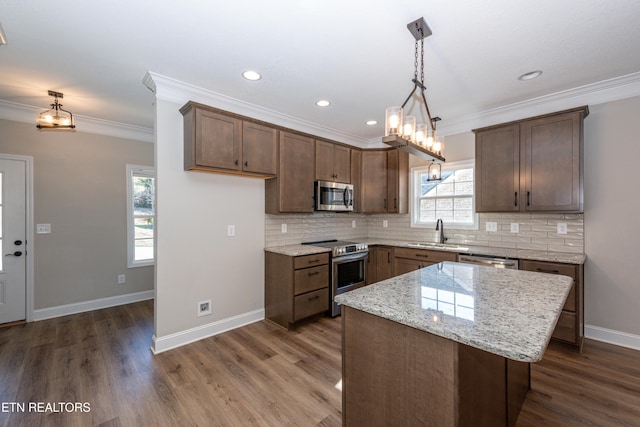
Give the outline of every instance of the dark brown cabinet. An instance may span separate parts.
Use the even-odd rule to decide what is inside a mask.
[[[520,260],[520,270],[534,271],[568,276],[574,278],[574,284],[567,299],[555,329],[551,338],[572,344],[578,347],[581,352],[584,338],[584,317],[583,310],[584,302],[583,293],[584,289],[583,280],[584,265],[579,265],[538,261],[526,260]]]
[[[197,103],[189,102],[180,110],[184,117],[184,170],[194,170],[208,172],[270,177],[277,173],[277,130],[271,127],[243,119]]]
[[[540,211],[551,212],[582,212],[583,205],[583,120],[588,114],[587,106],[520,121],[474,130],[476,137],[476,212],[508,212],[512,211],[531,212]]]
[[[371,246],[369,249],[369,255],[366,267],[366,283],[369,284],[375,283],[393,277],[393,266],[392,261],[394,248],[385,246]]]
[[[329,257],[328,253],[300,256],[291,256],[265,251],[265,317],[270,320],[286,328],[290,328],[295,322],[304,318],[327,311],[329,307]]]
[[[281,131],[279,141],[278,174],[276,178],[265,182],[265,211],[272,214],[285,213],[311,213],[314,209],[313,197],[314,171],[314,160],[315,146],[313,138],[293,133]]]
[[[446,261],[457,261],[457,254],[453,252],[408,248],[395,248],[394,253],[393,271],[395,276],[403,274],[441,262]]]
[[[362,187],[362,151],[353,149],[351,151],[351,183],[354,188],[354,195],[355,193],[353,212],[358,213],[362,211],[361,189]]]
[[[316,180],[332,181],[346,183],[351,183],[351,149],[344,146],[325,141],[316,140],[315,145],[315,154],[316,176]]]
[[[390,150],[365,150],[362,155],[361,207],[361,212],[366,213],[408,213],[408,153],[395,149]]]

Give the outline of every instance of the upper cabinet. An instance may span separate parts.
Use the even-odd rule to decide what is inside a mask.
[[[315,146],[313,138],[289,132],[281,131],[279,141],[279,170],[276,178],[265,182],[265,211],[270,214],[287,213],[310,213],[314,211],[314,160]]]
[[[351,183],[351,149],[344,146],[325,141],[316,140],[315,145],[315,177],[317,180],[341,182],[344,183]]]
[[[185,170],[251,175],[266,177],[274,176],[277,171],[277,130],[271,127],[240,118],[194,102],[188,102],[180,111],[184,117],[184,166]]]
[[[408,213],[408,153],[397,149],[390,150],[366,150],[362,152],[362,174],[360,195],[361,199],[361,212],[366,213]]]
[[[476,212],[532,212],[536,211],[557,212],[582,212],[583,205],[583,120],[588,114],[587,106],[520,121],[474,130],[476,137]]]

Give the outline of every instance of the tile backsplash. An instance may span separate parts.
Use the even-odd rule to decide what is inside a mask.
[[[584,235],[583,214],[495,213],[490,214],[479,214],[479,230],[461,230],[445,227],[445,235],[448,239],[446,243],[476,245],[504,248],[523,249],[576,253],[584,253]],[[336,239],[345,240],[363,238],[375,238],[405,241],[436,241],[437,235],[433,228],[412,228],[410,214],[363,215],[359,214],[315,213],[294,215],[265,215],[265,246],[278,246],[325,239]],[[567,223],[567,234],[557,234],[557,223]],[[497,222],[497,231],[486,232],[486,222]],[[511,233],[511,223],[518,223],[519,233]],[[282,224],[286,224],[287,232],[282,234]],[[383,221],[387,221],[387,227],[383,227]]]

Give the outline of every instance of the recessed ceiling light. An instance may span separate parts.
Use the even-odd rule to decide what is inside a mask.
[[[320,107],[327,107],[331,104],[330,101],[326,100],[318,100],[316,103],[317,106]]]
[[[531,80],[536,78],[540,76],[543,72],[540,70],[535,70],[537,71],[533,71],[525,73],[518,77],[519,80],[524,81]]]
[[[365,123],[370,126],[378,124],[377,123],[377,121],[375,120],[369,120]]]
[[[252,70],[250,70],[243,72],[243,74],[242,74],[245,79],[253,81],[259,80],[261,79],[261,75],[257,72]]]

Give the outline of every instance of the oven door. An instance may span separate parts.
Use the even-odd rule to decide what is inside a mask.
[[[335,317],[341,314],[340,305],[334,302],[334,297],[342,293],[364,286],[366,283],[366,265],[368,257],[368,252],[333,258],[332,263],[332,276],[330,297],[331,297],[330,311],[331,316]]]

